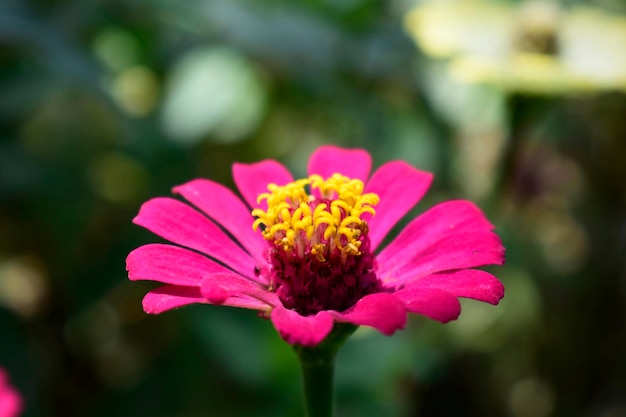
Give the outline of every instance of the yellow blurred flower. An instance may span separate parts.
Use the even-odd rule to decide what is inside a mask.
[[[544,1],[527,1],[514,5],[476,0],[461,1],[428,2],[418,5],[407,14],[405,22],[408,31],[423,51],[432,57],[449,59],[448,69],[452,77],[461,82],[494,84],[510,91],[539,94],[566,94],[605,90],[626,90],[626,16],[608,15],[599,10],[585,7],[561,8],[556,2]]]

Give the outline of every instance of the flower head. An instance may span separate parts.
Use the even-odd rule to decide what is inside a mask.
[[[22,401],[18,392],[10,385],[8,375],[1,367],[0,369],[0,417],[14,417],[18,416],[22,408]]]
[[[254,230],[264,225],[263,236],[270,244],[267,257],[268,265],[262,272],[269,281],[269,285],[278,295],[284,306],[303,315],[312,315],[324,310],[342,311],[352,306],[365,295],[380,291],[377,278],[373,270],[374,260],[370,250],[367,222],[362,218],[366,213],[371,215],[375,213],[373,206],[380,200],[375,193],[363,194],[364,182],[336,173],[326,180],[315,174],[306,179],[297,180],[281,187],[271,183],[268,187],[270,193],[261,194],[257,200],[267,200],[267,210],[257,208],[251,212],[257,219],[253,225]],[[306,185],[316,194],[308,195]]]
[[[578,6],[567,8],[559,6],[558,2],[535,0],[529,0],[514,4],[481,0],[463,2],[453,1],[432,2],[426,1],[418,5],[407,14],[405,23],[407,30],[425,53],[436,58],[449,58],[449,72],[456,80],[471,84],[475,83],[497,85],[508,91],[531,94],[550,95],[580,93],[608,90],[624,91],[626,87],[626,16],[605,13],[599,9]]]
[[[466,201],[451,201],[437,205],[412,221],[390,244],[380,249],[387,232],[423,197],[433,177],[399,160],[382,165],[370,178],[371,159],[367,152],[326,146],[318,149],[310,158],[307,178],[295,180],[280,163],[268,160],[253,164],[234,164],[234,178],[245,203],[228,189],[212,181],[197,179],[173,189],[196,208],[171,198],[155,198],[144,204],[133,222],[176,244],[150,244],[137,248],[128,256],[127,267],[130,280],[152,280],[167,284],[148,293],[142,303],[147,313],[158,313],[192,303],[205,303],[255,309],[271,320],[280,334],[288,343],[314,347],[327,336],[336,321],[371,326],[388,335],[405,326],[407,312],[421,314],[442,322],[456,319],[460,312],[459,296],[497,304],[504,294],[503,285],[489,273],[471,268],[504,262],[504,249],[492,226],[476,206]]]

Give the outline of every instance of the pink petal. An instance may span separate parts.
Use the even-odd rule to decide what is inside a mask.
[[[436,289],[443,290],[457,297],[461,297],[474,299],[496,305],[504,296],[504,286],[498,279],[491,274],[484,271],[467,269],[468,270],[461,270],[438,273],[430,275],[410,281],[403,285],[403,289],[421,288]]]
[[[200,292],[199,287],[187,287],[172,285],[166,285],[152,290],[145,295],[142,302],[144,311],[149,314],[159,314],[163,312],[190,304],[207,302]]]
[[[202,295],[199,288],[195,287],[186,287],[171,285],[167,285],[155,289],[147,293],[143,300],[143,308],[146,313],[153,314],[158,314],[176,308],[195,303],[201,303],[210,304]],[[258,300],[247,297],[230,297],[219,304],[221,305],[267,311],[270,307],[266,304]]]
[[[270,311],[272,307],[266,303],[258,299],[252,297],[244,296],[234,296],[230,297],[219,305],[238,308],[242,308],[256,310],[266,312]]]
[[[309,175],[315,174],[319,175],[325,179],[336,173],[338,173],[353,179],[359,179],[365,182],[368,178],[371,167],[371,157],[367,151],[360,149],[345,149],[334,146],[322,146],[315,151],[309,159],[308,168]]]
[[[22,400],[20,396],[17,391],[10,387],[0,387],[0,417],[17,417],[21,413],[22,407]]]
[[[379,273],[383,280],[400,279],[399,272],[402,268],[413,279],[419,274],[423,275],[448,269],[458,269],[490,264],[501,264],[504,259],[504,250],[498,237],[490,232],[493,227],[478,208],[470,201],[449,201],[435,206],[412,221],[377,257]]]
[[[431,173],[421,171],[402,161],[393,161],[385,164],[376,171],[365,187],[365,193],[376,193],[381,198],[379,203],[375,208],[377,214],[369,219],[369,235],[373,251],[380,244],[389,231],[423,196],[429,188],[433,178]]]
[[[210,274],[218,272],[233,272],[200,254],[180,247],[163,244],[148,244],[134,250],[127,256],[126,263],[130,280],[151,280],[169,284],[188,286],[200,286],[203,278]]]
[[[219,304],[232,297],[247,296],[261,300],[268,305],[280,304],[277,295],[241,276],[230,273],[215,273],[206,276],[202,282],[201,289],[201,293],[210,303]]]
[[[404,304],[409,312],[419,314],[444,323],[458,318],[461,308],[460,304],[457,298],[446,291],[440,289],[415,287],[411,286],[395,292],[394,295],[400,299]]]
[[[473,203],[463,200],[454,200],[441,203],[433,207],[410,222],[402,231],[377,257],[379,262],[385,262],[394,257],[402,257],[402,251],[410,252],[433,243],[444,235],[460,230],[475,231],[493,230],[493,226],[488,221],[483,214]]]
[[[132,220],[136,224],[142,226],[165,239],[177,244],[202,252],[222,262],[243,275],[254,278],[253,272],[256,262],[239,246],[233,241],[213,222],[195,210],[183,203],[170,198],[154,198],[143,204],[138,215]]]
[[[232,236],[236,238],[245,249],[259,262],[265,262],[263,254],[267,247],[266,243],[260,233],[254,232],[252,226],[254,219],[246,205],[230,190],[222,185],[208,180],[197,179],[172,189],[210,217],[218,224],[225,228]]]
[[[329,334],[333,327],[333,319],[327,311],[321,311],[313,316],[302,316],[296,312],[285,308],[281,304],[272,309],[271,319],[280,336],[288,343],[292,345],[300,345],[308,347],[313,347],[317,345]]]
[[[366,325],[375,328],[384,334],[391,335],[397,330],[404,328],[406,321],[406,308],[401,300],[389,293],[376,293],[365,296],[361,299],[352,307],[344,312],[328,311],[338,321],[343,322],[347,322],[358,325]]]
[[[269,183],[274,183],[278,185],[284,185],[293,181],[293,177],[283,165],[273,160],[267,160],[252,164],[235,163],[233,166],[233,176],[236,184],[241,194],[250,207],[254,208],[259,207],[263,209],[267,209],[267,205],[265,201],[258,204],[256,199],[259,195],[268,191],[267,187]]]
[[[436,272],[490,265],[502,265],[504,261],[504,249],[498,236],[491,232],[481,233],[459,233],[445,237],[431,246],[407,258],[407,262],[391,273],[391,277],[401,281],[425,276]]]
[[[0,417],[16,417],[22,412],[22,399],[19,393],[10,384],[9,377],[5,370],[0,367]]]

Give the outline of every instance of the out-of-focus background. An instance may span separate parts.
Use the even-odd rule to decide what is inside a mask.
[[[361,328],[338,355],[337,416],[625,417],[626,409],[626,5],[619,0],[550,2],[462,1],[415,3],[408,0],[110,0],[1,0],[0,13],[0,365],[8,370],[26,405],[24,416],[93,417],[297,416],[301,416],[300,377],[296,357],[268,323],[249,311],[197,305],[157,316],[143,314],[140,300],[152,283],[127,281],[124,260],[131,249],[159,239],[130,223],[142,202],[198,176],[231,185],[230,164],[274,157],[302,176],[309,154],[321,144],[369,149],[376,165],[398,158],[435,173],[434,186],[409,218],[446,199],[469,198],[481,206],[497,228],[508,250],[506,267],[494,270],[506,285],[506,296],[498,307],[467,301],[460,319],[446,326],[413,316],[405,330],[390,338]]]

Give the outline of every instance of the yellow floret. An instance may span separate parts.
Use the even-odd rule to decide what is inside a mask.
[[[336,246],[344,256],[351,255],[356,256],[361,254],[359,237],[367,231],[367,222],[360,217],[365,213],[375,214],[374,206],[378,204],[379,196],[373,193],[363,194],[364,186],[362,181],[349,178],[339,174],[334,174],[325,180],[319,174],[281,186],[272,183],[268,185],[268,192],[259,195],[257,202],[267,201],[268,210],[254,209],[251,214],[256,218],[252,226],[255,231],[263,224],[263,237],[287,251],[292,251],[296,245],[303,244],[310,248],[310,253],[321,262],[325,262],[327,252]],[[306,187],[318,191],[322,199],[331,200],[330,204],[319,203],[311,210],[314,198],[307,193]]]

